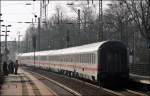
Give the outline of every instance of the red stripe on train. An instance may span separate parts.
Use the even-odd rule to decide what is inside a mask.
[[[73,65],[59,64],[52,64],[50,65],[62,67],[67,67],[74,68],[72,67],[77,68],[78,68],[78,69],[86,71],[87,70],[96,72],[94,71],[97,71],[97,68],[95,66],[94,68],[81,66],[77,64],[78,65],[74,65],[73,63]],[[50,63],[44,62],[42,62],[36,61],[35,64],[48,64]],[[34,65],[34,62],[32,61],[27,61],[27,63],[33,63]]]

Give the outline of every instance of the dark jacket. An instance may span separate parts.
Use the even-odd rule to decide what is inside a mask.
[[[8,67],[6,62],[4,62],[3,65],[3,71],[4,75],[8,75],[8,68],[6,67]]]

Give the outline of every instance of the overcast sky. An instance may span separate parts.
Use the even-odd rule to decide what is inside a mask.
[[[2,25],[13,25],[7,29],[10,30],[10,33],[7,34],[9,34],[8,41],[16,40],[15,39],[15,37],[17,41],[18,39],[18,33],[19,31],[21,35],[24,35],[25,33],[25,31],[29,25],[30,24],[20,23],[17,22],[31,22],[34,17],[33,13],[34,14],[37,14],[39,17],[40,3],[39,1],[35,1],[35,2],[28,0],[30,1],[24,0],[26,1],[8,1],[2,0],[2,5],[1,9],[2,15],[1,19],[5,21],[2,22]],[[74,14],[68,7],[67,3],[70,3],[70,1],[50,1],[48,7],[48,17],[52,16],[55,12],[55,6],[59,5],[63,7],[63,11],[67,14]],[[2,27],[2,31],[5,31],[5,27]],[[26,5],[27,3],[31,3],[33,5]],[[2,37],[2,42],[4,39],[4,37]],[[96,0],[94,3],[95,4],[97,4]],[[103,2],[104,4],[108,2]],[[106,7],[106,5],[103,6]],[[80,2],[75,2],[78,3]],[[3,32],[2,34],[4,34]]]

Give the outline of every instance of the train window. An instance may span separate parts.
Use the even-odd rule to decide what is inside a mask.
[[[51,56],[48,57],[49,61],[51,61]]]
[[[67,55],[66,61],[69,62],[69,56]]]
[[[83,53],[82,59],[83,61],[81,62],[85,63],[85,61],[86,57],[85,59],[86,55],[84,54]]]
[[[66,62],[69,62],[69,56],[67,54],[66,58]]]
[[[90,54],[84,54],[84,63],[88,63],[89,59],[88,57],[90,57],[88,55]]]
[[[63,61],[66,62],[66,56],[64,55],[63,57]]]
[[[69,55],[67,55],[66,61],[69,62]]]
[[[86,58],[84,59],[86,59],[86,63],[89,63],[90,62],[89,55],[91,54],[86,54]]]
[[[66,58],[66,62],[70,62],[69,61],[68,59],[69,59],[67,54]]]
[[[91,54],[88,54],[88,64],[91,64]]]
[[[76,55],[74,55],[73,57],[73,61],[75,64],[76,60]]]
[[[57,57],[57,61],[59,62],[60,61],[60,57],[58,55]]]
[[[82,63],[82,53],[80,56],[80,63]]]
[[[41,56],[41,60],[47,60],[47,56]]]
[[[81,62],[85,63],[85,58],[86,60],[85,56],[87,55],[83,54],[82,59],[83,61]]]
[[[92,54],[92,61],[91,61],[93,65],[94,63],[94,54]]]
[[[82,63],[82,55],[80,53],[80,63]]]
[[[78,61],[80,64],[80,54],[78,54]]]
[[[64,63],[65,61],[65,56],[66,55],[62,56],[63,60]]]
[[[57,57],[55,56],[54,56],[54,60],[55,62]]]
[[[64,57],[60,56],[60,62],[63,62],[63,58]]]
[[[79,56],[79,64],[81,62],[80,57],[80,53]]]
[[[84,54],[82,54],[81,57],[81,62],[84,63]]]
[[[89,62],[87,63],[91,64],[91,54],[89,54]]]
[[[92,62],[94,65],[95,63],[95,54],[92,54],[93,59]]]
[[[51,61],[51,57],[49,55],[48,57],[49,61]]]
[[[84,55],[82,53],[81,58],[81,63],[85,62],[84,61],[84,57],[83,59]]]
[[[77,59],[75,59],[77,64],[78,62],[78,55],[77,53],[75,58]]]
[[[93,64],[93,54],[91,54],[90,58],[91,62],[89,63]]]
[[[92,63],[95,64],[95,54],[92,54]]]
[[[76,56],[76,63],[78,63],[78,53]]]
[[[54,56],[52,56],[52,61],[54,61]]]
[[[70,62],[72,62],[72,55],[70,55]]]
[[[66,58],[66,62],[69,62],[69,56],[67,54]]]
[[[80,64],[80,53],[78,56],[78,61]]]
[[[56,60],[56,56],[55,55],[53,59],[54,59],[55,62]]]
[[[76,54],[76,63],[78,63],[78,54]]]
[[[83,63],[86,63],[86,59],[87,55],[85,54],[83,54]]]
[[[75,63],[76,62],[75,58],[76,60],[76,55],[74,53],[73,58],[73,62]]]
[[[84,63],[87,63],[88,61],[88,54],[85,54],[84,61]]]
[[[27,57],[25,58],[28,60],[31,58]]]
[[[63,56],[60,56],[60,62],[63,62]]]
[[[49,60],[52,61],[52,56],[49,56]]]
[[[89,54],[85,54],[85,58],[83,59],[85,59],[85,63],[88,63],[89,60],[88,57]]]
[[[85,61],[85,56],[86,55],[82,54],[82,63],[86,62]]]
[[[70,62],[70,56],[68,56],[68,62]]]
[[[53,55],[53,61],[55,61],[55,57]]]
[[[27,57],[28,60],[30,60],[30,57]]]
[[[91,54],[89,54],[89,64],[91,64]]]
[[[69,62],[67,60],[67,54],[65,57],[65,62]]]
[[[94,63],[93,60],[94,62],[93,54],[91,54],[91,59],[92,59],[91,63],[93,64]]]
[[[39,57],[35,56],[35,60],[38,60],[38,58]]]
[[[82,63],[84,63],[84,54],[82,54],[81,57]]]

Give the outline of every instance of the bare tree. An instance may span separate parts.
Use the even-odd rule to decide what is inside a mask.
[[[125,0],[124,2],[126,5],[136,25],[137,25],[142,36],[145,37],[146,41],[147,40],[149,47],[150,45],[150,1],[148,0],[131,0],[129,1]]]
[[[133,19],[135,24],[139,30],[139,31],[143,37],[144,37],[147,42],[147,47],[150,48],[150,1],[148,0],[131,0],[129,1],[125,0],[124,3],[126,4],[127,8],[130,13],[130,15]],[[146,74],[150,76],[150,71],[149,71],[150,69],[150,50],[143,50],[143,51],[141,50],[138,50],[137,52],[135,51],[134,55],[138,55],[141,57],[139,58],[143,58],[143,60],[148,62],[148,64],[144,63],[147,65],[142,64],[143,66],[143,67],[139,69],[142,69],[144,70],[143,74],[144,72],[143,76],[144,75]],[[140,51],[141,51],[140,54],[141,53],[140,55],[135,53],[138,53],[136,52],[140,53],[139,52]],[[145,51],[146,51],[147,52],[143,52]],[[148,52],[149,54],[147,54]],[[145,59],[146,58],[148,59]]]
[[[105,14],[104,19],[104,23],[105,29],[103,30],[107,32],[106,33],[108,32],[109,33],[104,35],[108,36],[106,37],[110,39],[115,39],[124,41],[124,42],[128,43],[128,38],[131,38],[129,34],[129,30],[126,30],[129,28],[127,28],[129,24],[132,20],[132,18],[128,15],[130,15],[128,11],[127,10],[126,6],[120,1],[113,1],[113,3],[112,1],[110,5],[109,3],[109,9],[106,10],[104,14]]]

